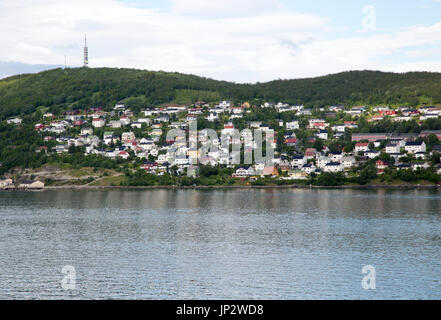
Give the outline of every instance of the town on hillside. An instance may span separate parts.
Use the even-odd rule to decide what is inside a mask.
[[[440,182],[441,168],[441,107],[428,105],[416,106],[347,106],[338,104],[320,108],[307,109],[302,105],[291,105],[283,103],[265,103],[261,105],[240,102],[222,101],[215,103],[199,101],[191,105],[167,104],[137,112],[132,112],[130,106],[119,103],[109,108],[91,107],[54,114],[48,110],[33,115],[32,119],[34,151],[37,163],[42,165],[61,162],[86,166],[84,159],[98,159],[122,178],[113,180],[112,185],[145,185],[145,180],[150,179],[155,185],[168,184],[151,176],[168,177],[168,183],[195,185],[199,176],[199,184],[257,185],[266,183],[283,184],[305,183],[322,185],[365,184],[374,181],[385,183],[426,181],[435,185]],[[25,176],[21,182],[14,173],[14,163],[3,162],[3,173],[0,177],[0,188],[40,189],[49,184],[57,184],[46,177]],[[264,160],[256,159],[245,165],[242,155],[257,149],[256,143],[244,134],[257,131],[266,134],[274,151],[274,157]],[[229,146],[225,147],[220,138],[211,138],[203,134],[203,129],[212,129],[221,136],[231,136],[229,142],[239,143],[242,147],[241,161],[236,162]],[[101,176],[91,175],[78,184],[91,184],[98,179],[105,180],[115,174],[103,171]],[[24,126],[26,121],[19,116],[5,120],[7,126],[16,127]],[[169,138],[168,133],[172,129],[184,131],[185,136]],[[192,138],[189,131],[190,123],[196,123],[199,134]],[[202,155],[200,150],[208,144],[217,148]],[[38,165],[29,163],[28,167],[38,170]],[[234,138],[235,130],[242,133]],[[95,163],[89,166],[101,166]]]

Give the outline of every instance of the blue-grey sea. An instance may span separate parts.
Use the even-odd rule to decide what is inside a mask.
[[[0,299],[441,299],[441,190],[308,190],[286,189],[235,189],[231,190],[75,190],[31,192],[0,192]],[[370,280],[367,288],[362,283],[365,276]],[[361,273],[364,266],[370,266],[367,273]]]

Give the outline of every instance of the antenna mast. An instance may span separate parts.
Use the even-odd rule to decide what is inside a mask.
[[[88,67],[89,63],[88,52],[87,41],[86,34],[85,37],[85,41],[84,50],[83,67]]]

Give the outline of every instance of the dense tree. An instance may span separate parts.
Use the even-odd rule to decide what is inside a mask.
[[[176,73],[157,72],[129,69],[93,68],[75,68],[73,69],[56,69],[36,74],[20,75],[0,80],[0,120],[10,116],[34,113],[38,107],[47,107],[51,112],[60,113],[69,109],[83,109],[92,106],[101,106],[109,109],[117,102],[126,103],[136,112],[144,108],[151,108],[160,104],[172,102],[181,103],[190,103],[198,100],[217,101],[222,98],[231,99],[238,103],[248,101],[254,105],[267,101],[274,102],[281,101],[292,104],[304,104],[308,107],[318,107],[336,103],[355,104],[397,104],[414,105],[418,103],[428,102],[433,104],[441,102],[441,73],[415,72],[402,74],[367,71],[346,72],[317,78],[290,80],[279,80],[265,83],[249,84],[238,84]],[[427,121],[427,129],[441,129],[441,123]],[[268,115],[264,112],[253,115],[256,119],[268,119]],[[282,115],[284,121],[291,120],[289,115]]]

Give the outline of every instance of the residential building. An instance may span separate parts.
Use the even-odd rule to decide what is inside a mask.
[[[426,152],[426,145],[424,141],[418,142],[416,142],[408,141],[405,146],[405,150],[409,153],[415,153],[413,154],[420,152]]]

